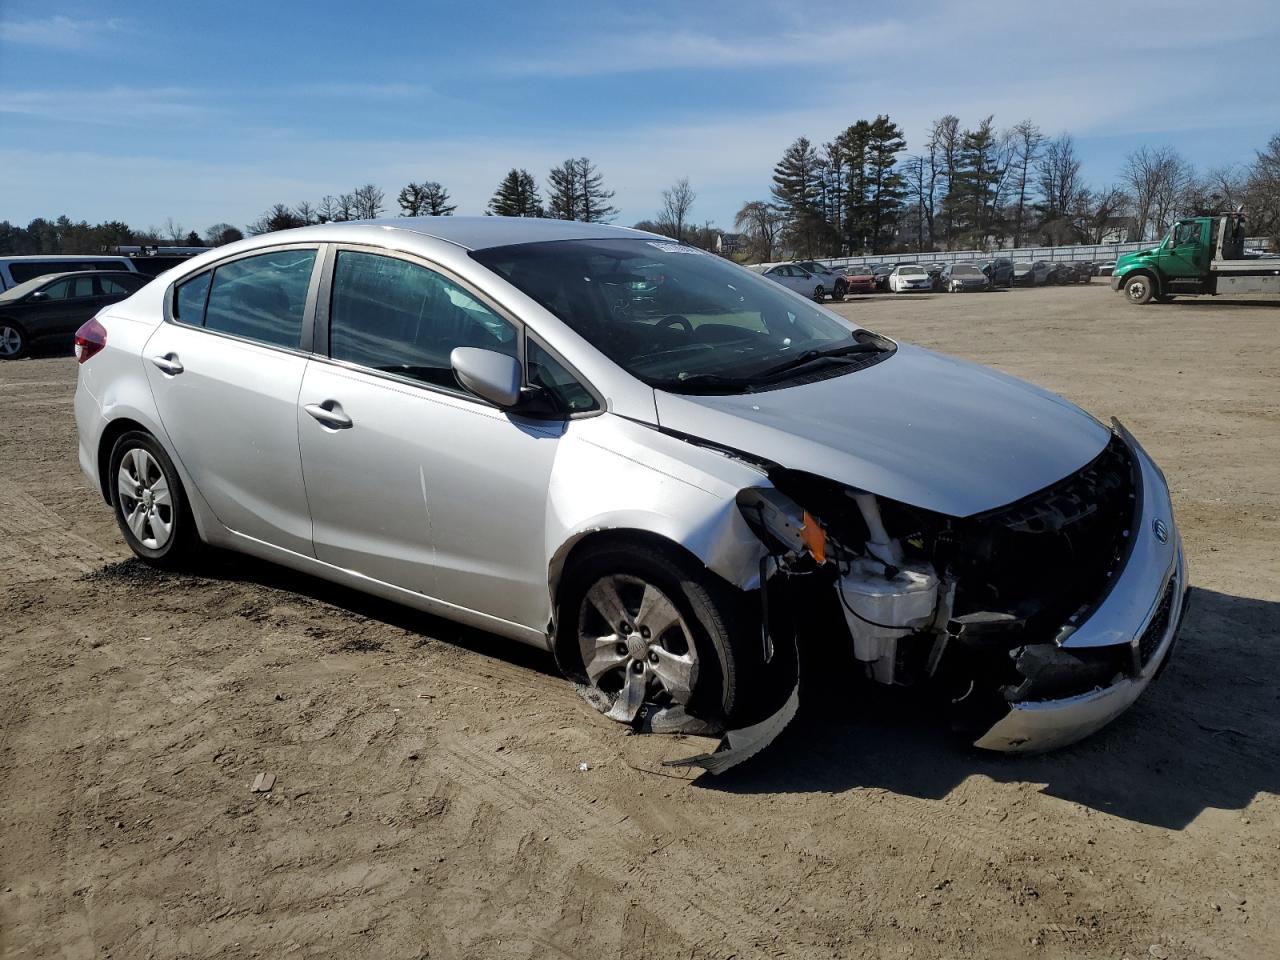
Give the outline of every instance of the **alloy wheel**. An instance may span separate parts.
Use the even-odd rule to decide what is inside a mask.
[[[613,574],[599,578],[584,595],[578,619],[578,642],[585,670],[592,684],[607,694],[617,696],[607,716],[625,722],[633,721],[646,700],[666,700],[686,706],[692,698],[698,674],[698,656],[689,627],[673,602],[662,590],[640,578],[626,574]]]
[[[18,355],[22,351],[23,345],[22,333],[13,327],[5,325],[0,325],[0,356],[11,357]]]
[[[124,454],[117,474],[117,488],[121,515],[136,539],[145,547],[152,550],[162,550],[173,535],[174,515],[171,495],[165,474],[154,457],[143,447],[133,447]]]

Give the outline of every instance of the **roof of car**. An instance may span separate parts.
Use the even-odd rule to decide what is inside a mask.
[[[546,218],[425,216],[421,217],[399,217],[350,222],[347,226],[363,225],[415,232],[453,243],[471,250],[525,243],[584,239],[654,238],[660,235],[601,223],[587,223]]]

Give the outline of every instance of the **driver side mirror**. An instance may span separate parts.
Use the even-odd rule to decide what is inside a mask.
[[[457,347],[451,352],[450,361],[451,367],[461,385],[471,392],[503,409],[509,409],[519,404],[521,397],[522,367],[517,359],[495,351],[472,347]]]
[[[31,293],[29,299],[33,301],[39,301],[48,299],[48,295],[46,291],[42,290],[39,290]]]

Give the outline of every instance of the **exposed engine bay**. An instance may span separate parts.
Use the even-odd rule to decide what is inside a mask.
[[[1058,646],[1106,594],[1131,542],[1139,495],[1132,455],[1121,436],[1115,436],[1090,464],[1065,479],[1018,502],[972,517],[954,518],[915,508],[807,473],[778,468],[769,471],[774,487],[743,490],[738,505],[770,550],[771,574],[762,581],[767,604],[820,616],[824,604],[837,611],[851,637],[853,653],[870,679],[883,684],[932,687],[947,701],[955,728],[974,733],[987,728],[1015,702],[1068,697],[1105,685],[1138,666],[1127,644],[1076,651]]]

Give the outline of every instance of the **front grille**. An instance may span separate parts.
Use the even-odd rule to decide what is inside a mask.
[[[1145,666],[1156,652],[1168,629],[1172,616],[1176,590],[1176,577],[1171,577],[1154,615],[1139,640],[1138,649],[1140,663]]]

